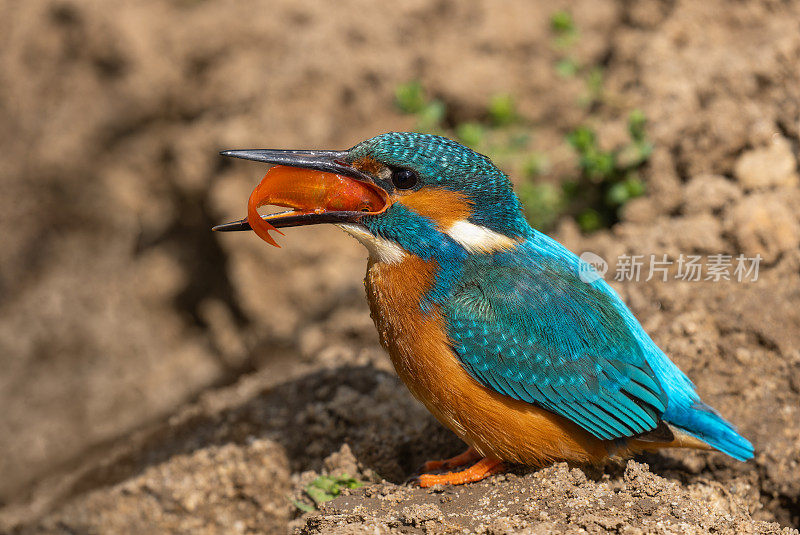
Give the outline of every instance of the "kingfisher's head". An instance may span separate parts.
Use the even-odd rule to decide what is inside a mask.
[[[506,175],[496,168],[488,158],[448,139],[438,136],[413,133],[387,133],[368,139],[345,151],[225,150],[224,155],[292,167],[284,177],[271,181],[269,173],[260,187],[266,188],[266,204],[285,206],[294,210],[268,216],[258,216],[275,228],[324,223],[335,223],[364,243],[377,260],[397,261],[407,254],[440,260],[453,255],[478,254],[512,248],[532,232],[522,214],[519,202]],[[218,230],[246,230],[252,228],[246,219],[214,228]],[[260,220],[251,218],[249,222],[259,224]]]

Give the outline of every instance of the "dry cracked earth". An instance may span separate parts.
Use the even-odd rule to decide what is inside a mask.
[[[795,533],[800,521],[800,184],[798,176],[800,105],[800,3],[789,1],[680,1],[471,2],[414,0],[393,5],[351,0],[338,3],[240,0],[34,0],[24,3],[4,0],[0,30],[0,408],[0,533],[458,533]],[[462,445],[418,405],[399,382],[378,345],[363,295],[364,250],[333,228],[292,229],[274,250],[249,235],[213,235],[211,225],[243,216],[247,196],[264,169],[218,158],[218,149],[255,146],[343,148],[380,132],[411,129],[414,121],[391,106],[396,85],[417,78],[448,105],[447,124],[482,119],[488,97],[499,92],[515,94],[521,115],[532,124],[535,148],[551,156],[552,166],[542,179],[557,182],[577,173],[577,161],[563,137],[591,114],[607,147],[620,144],[629,110],[643,109],[655,150],[643,172],[648,194],[629,203],[615,227],[584,237],[570,219],[562,219],[553,234],[575,252],[590,251],[612,261],[624,254],[762,256],[756,282],[651,280],[613,282],[653,338],[694,381],[702,395],[756,444],[755,460],[741,464],[718,454],[676,451],[611,462],[607,467],[520,467],[471,486],[425,490],[403,483],[423,460],[456,454]],[[581,32],[573,53],[581,64],[603,67],[605,99],[591,111],[578,105],[584,82],[558,75],[549,15],[566,6]],[[302,489],[321,474],[346,474],[367,482],[306,515],[293,502],[309,502]]]

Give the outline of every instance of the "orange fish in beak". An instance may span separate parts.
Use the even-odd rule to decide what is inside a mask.
[[[247,211],[247,220],[254,232],[267,243],[280,247],[268,232],[274,230],[283,234],[271,223],[283,217],[314,214],[321,215],[332,212],[378,213],[386,204],[384,198],[373,187],[345,176],[321,171],[284,166],[276,166],[271,168],[249,197]],[[263,205],[271,205],[292,208],[290,211],[264,218],[256,210]]]
[[[280,232],[279,228],[324,223],[354,223],[366,214],[377,214],[385,210],[389,204],[388,195],[383,188],[374,183],[374,179],[346,163],[342,158],[345,153],[334,151],[307,151],[247,150],[243,151],[224,151],[223,155],[277,164],[270,169],[249,197],[246,219],[217,226],[212,230],[223,231],[252,230],[262,239],[271,245],[279,246],[269,231]],[[259,215],[258,208],[266,205],[286,207],[291,210],[265,216]]]

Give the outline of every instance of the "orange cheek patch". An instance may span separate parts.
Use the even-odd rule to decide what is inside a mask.
[[[396,201],[417,213],[434,221],[441,229],[448,229],[454,222],[465,220],[472,214],[472,202],[463,194],[439,188],[423,188],[415,192],[404,195],[396,196]]]

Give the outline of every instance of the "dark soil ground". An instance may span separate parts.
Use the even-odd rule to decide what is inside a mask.
[[[187,0],[5,2],[0,24],[0,381],[0,532],[42,533],[241,532],[373,533],[454,532],[787,533],[800,524],[800,190],[797,167],[800,132],[800,2],[578,1],[568,3],[420,1],[398,3]],[[618,144],[630,109],[643,109],[655,150],[643,172],[648,194],[627,204],[619,225],[586,237],[566,218],[553,234],[572,249],[615,259],[621,254],[761,254],[758,282],[641,281],[613,283],[655,340],[695,382],[702,395],[756,444],[756,459],[740,464],[720,454],[674,451],[598,468],[556,466],[535,470],[521,468],[463,488],[423,490],[403,483],[423,460],[456,454],[462,445],[418,405],[397,380],[378,344],[363,295],[364,250],[334,228],[292,229],[275,250],[249,235],[212,235],[211,225],[243,216],[247,196],[264,169],[219,158],[218,149],[239,147],[344,148],[380,132],[411,129],[414,122],[391,107],[395,86],[417,78],[448,105],[448,123],[479,119],[491,94],[513,93],[526,120],[536,125],[533,142],[553,163],[544,180],[558,181],[578,171],[563,135],[592,115],[605,145]],[[604,68],[604,99],[590,110],[578,105],[585,83],[556,74],[550,14],[569,6],[581,34],[573,51],[578,62]],[[306,516],[292,503],[317,475],[344,473],[369,482]]]

